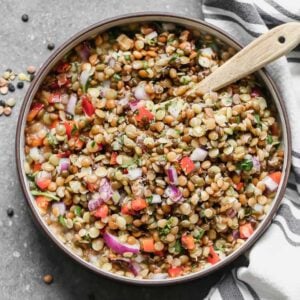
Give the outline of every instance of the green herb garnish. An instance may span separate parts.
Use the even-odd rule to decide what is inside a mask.
[[[173,54],[169,62],[171,63],[172,62],[176,61],[176,59],[180,56],[178,55],[180,54],[177,53]]]
[[[253,163],[251,159],[244,159],[243,161],[239,162],[238,167],[237,165],[238,169],[245,171],[250,171],[253,167]]]
[[[31,193],[34,196],[44,196],[48,198],[56,201],[60,201],[60,198],[51,193],[47,192],[43,192],[36,190],[32,190]]]
[[[72,128],[71,133],[72,136],[75,135],[78,130],[77,126],[74,124]]]
[[[251,215],[252,215],[252,208],[251,207],[247,207],[244,209],[244,213],[245,217],[247,217]]]
[[[202,240],[203,235],[205,234],[205,230],[201,228],[200,227],[198,231],[194,236],[194,238],[199,241],[201,238]]]
[[[273,142],[273,137],[270,135],[268,135],[266,139],[266,140],[268,144],[272,144]]]
[[[131,61],[131,56],[130,55],[126,55],[124,56],[125,60],[130,61]]]
[[[58,144],[58,142],[55,136],[49,132],[46,136],[47,139],[49,144],[52,146],[54,146]]]
[[[79,206],[75,206],[74,208],[74,212],[76,216],[81,216],[81,214],[82,208]]]
[[[180,240],[176,240],[175,245],[174,247],[175,251],[176,254],[180,254],[184,252],[184,249],[181,244]]]
[[[146,198],[146,200],[148,204],[152,204],[153,198],[152,194],[151,196]]]
[[[58,220],[59,223],[65,227],[66,227],[66,219],[61,215],[59,215]]]

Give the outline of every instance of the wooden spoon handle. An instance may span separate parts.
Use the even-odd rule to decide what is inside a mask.
[[[300,22],[291,22],[276,27],[261,36],[253,41],[235,55],[198,84],[194,87],[198,94],[204,94],[210,91],[215,91],[252,73],[278,58],[288,53],[300,43]]]

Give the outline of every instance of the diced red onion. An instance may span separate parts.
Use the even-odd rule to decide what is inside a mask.
[[[116,61],[112,56],[108,61],[108,65],[112,68],[114,68]]]
[[[74,115],[75,115],[75,109],[77,101],[77,95],[73,93],[73,95],[72,93],[67,104],[66,110],[69,114]]]
[[[271,177],[267,176],[262,180],[262,181],[265,185],[268,190],[272,192],[276,191],[278,187],[278,185]]]
[[[139,108],[138,107],[140,100],[135,100],[128,102],[131,110],[134,112],[135,111]]]
[[[139,253],[140,249],[140,246],[136,244],[137,245],[130,245],[125,243],[121,243],[116,236],[113,235],[107,232],[106,231],[103,235],[104,242],[105,242],[107,246],[117,253],[122,254],[126,252],[135,253]]]
[[[174,202],[178,202],[182,197],[182,192],[175,186],[169,185],[166,190],[165,192],[168,197]]]
[[[253,156],[252,158],[253,168],[258,172],[260,171],[260,167],[261,167],[260,163],[257,157]]]
[[[139,273],[141,269],[140,265],[136,262],[131,262],[131,264],[130,269],[135,276],[137,276]]]
[[[62,173],[60,172],[65,171],[69,169],[70,163],[70,159],[68,158],[61,158],[59,162],[59,166],[58,164],[57,169],[58,173]]]
[[[141,82],[136,88],[134,92],[134,97],[138,100],[149,100],[149,95],[146,93],[145,88],[145,82]]]
[[[178,185],[178,178],[176,169],[172,166],[169,169],[168,167],[167,173],[169,181],[170,184],[174,185]]]
[[[236,240],[240,238],[239,231],[237,230],[233,230],[232,235],[234,240]]]
[[[168,278],[168,274],[166,273],[155,273],[157,274],[153,274],[152,279],[154,279],[159,280]]]
[[[204,161],[208,153],[207,151],[201,148],[197,148],[192,152],[191,157],[190,155],[191,160],[196,161]]]
[[[84,43],[78,47],[75,47],[78,49],[76,50],[78,54],[83,61],[88,61],[90,54],[90,49],[86,43]]]
[[[119,100],[118,103],[118,104],[122,106],[126,106],[129,102],[129,100],[127,96],[125,96],[125,97]]]
[[[250,95],[252,96],[250,97],[257,97],[261,96],[261,90],[257,87],[253,88],[252,87],[252,91]]]
[[[92,199],[88,201],[88,207],[89,211],[91,211],[95,210],[103,203],[103,199],[100,197],[99,193],[95,193],[97,194],[94,194]]]
[[[134,262],[127,258],[117,258],[115,259],[111,259],[112,262],[114,262],[118,263],[128,269],[136,276],[137,276],[141,269],[138,263],[136,262]]]
[[[231,218],[234,218],[235,217],[237,213],[235,209],[231,208],[226,211],[226,215]]]
[[[90,76],[90,70],[85,70],[81,73],[80,78],[80,83],[82,87],[85,87]]]
[[[100,198],[105,202],[106,202],[112,197],[113,191],[110,182],[105,178],[103,178],[100,183],[100,186],[98,191],[100,195]]]
[[[141,177],[142,175],[142,169],[140,168],[136,168],[132,169],[129,169],[128,172],[127,177],[131,180],[135,180]]]
[[[161,196],[157,194],[153,194],[155,195],[152,195],[152,202],[150,203],[154,204],[157,204],[162,202]]]
[[[146,35],[145,37],[146,41],[151,40],[157,37],[158,35],[156,31],[152,31],[152,32]]]
[[[65,206],[64,202],[60,202],[56,203],[53,203],[52,206],[53,210],[55,207],[58,211],[60,213],[58,214],[62,216],[64,215],[66,210],[66,206]]]

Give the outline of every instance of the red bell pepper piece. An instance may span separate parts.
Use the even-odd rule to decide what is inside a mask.
[[[139,108],[138,109],[138,113],[135,117],[136,121],[140,122],[143,121],[148,121],[148,122],[154,119],[154,115],[147,109],[145,107],[141,107]]]
[[[242,182],[238,182],[240,183],[236,184],[236,190],[239,191],[244,187],[244,183]]]
[[[109,210],[108,206],[105,204],[103,204],[99,207],[98,207],[94,214],[95,217],[98,218],[103,218],[107,217]]]
[[[193,236],[185,234],[183,236],[182,234],[181,240],[182,244],[185,249],[192,250],[195,248],[195,244]]]
[[[270,174],[269,175],[270,178],[279,185],[279,184],[281,180],[282,172],[278,171],[276,172],[274,172]]]
[[[191,172],[195,169],[195,165],[192,160],[188,157],[184,157],[181,161],[180,164],[182,168],[185,173],[185,174],[189,174]]]
[[[219,256],[215,251],[213,247],[214,246],[210,246],[210,250],[209,254],[207,258],[207,261],[212,264],[214,264],[218,262],[219,260],[220,262],[220,258]]]
[[[95,109],[93,105],[90,100],[89,100],[87,96],[83,96],[82,99],[82,107],[85,114],[85,115],[89,117],[93,115],[95,111]]]
[[[252,226],[251,223],[246,223],[242,225],[239,228],[240,237],[243,239],[247,239],[248,238],[252,235],[254,231]]]
[[[133,215],[134,213],[132,209],[131,204],[129,201],[127,204],[126,202],[123,206],[122,204],[121,211],[121,213],[125,215]]]
[[[117,163],[117,159],[116,161],[118,154],[117,152],[112,152],[110,160],[110,164],[112,165],[116,165]]]
[[[37,102],[38,103],[34,103],[31,108],[27,116],[27,121],[30,122],[31,122],[44,107],[44,104]]]
[[[148,202],[144,199],[139,197],[133,200],[132,201],[131,206],[134,211],[138,211],[142,210],[148,206],[147,203]]]
[[[177,277],[181,275],[183,270],[182,271],[182,267],[170,267],[168,270],[168,272],[169,276],[173,278],[173,277]]]
[[[72,135],[72,131],[74,123],[74,122],[69,121],[69,122],[67,121],[65,122],[64,123],[64,127],[65,125],[66,132],[68,139],[70,139]]]

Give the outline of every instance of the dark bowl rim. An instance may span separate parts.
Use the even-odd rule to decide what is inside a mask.
[[[284,195],[287,184],[291,163],[291,132],[286,109],[281,95],[272,79],[265,69],[260,70],[264,75],[271,86],[273,90],[277,97],[279,105],[278,110],[281,109],[283,119],[286,130],[286,143],[285,147],[286,162],[285,175],[283,179],[276,199],[273,204],[271,209],[264,220],[264,225],[257,228],[252,238],[247,240],[245,244],[219,263],[206,269],[180,277],[172,279],[153,280],[137,279],[133,279],[117,275],[113,273],[103,271],[82,259],[71,251],[58,240],[41,219],[39,213],[32,203],[31,198],[26,189],[26,180],[22,173],[23,165],[21,159],[21,146],[20,139],[22,132],[22,124],[25,117],[25,111],[28,103],[31,99],[33,89],[39,77],[41,77],[47,67],[53,59],[60,55],[63,50],[70,44],[84,35],[91,31],[119,20],[129,20],[136,17],[169,17],[197,23],[209,29],[211,29],[228,39],[240,49],[244,46],[236,41],[236,39],[221,29],[211,24],[199,19],[187,17],[179,14],[163,12],[150,11],[148,12],[141,12],[125,14],[120,15],[102,20],[87,27],[72,36],[58,47],[45,61],[37,73],[33,81],[27,91],[19,114],[15,139],[15,152],[18,177],[27,203],[34,218],[35,224],[39,224],[38,228],[42,229],[48,238],[69,257],[76,261],[80,265],[97,274],[120,282],[133,284],[134,285],[156,286],[178,284],[202,278],[222,269],[235,260],[252,246],[261,236],[269,226],[272,221]]]

